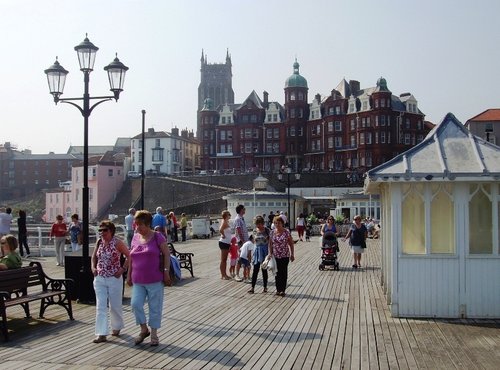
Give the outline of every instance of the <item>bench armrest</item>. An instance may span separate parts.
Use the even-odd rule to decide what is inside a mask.
[[[53,291],[57,291],[62,290],[69,291],[70,288],[73,283],[73,279],[67,279],[69,278],[61,279],[54,279],[46,277],[47,285],[47,289]]]
[[[176,256],[180,257],[178,258],[186,257],[190,257],[194,256],[194,253],[189,252],[183,253],[185,252],[176,252]]]

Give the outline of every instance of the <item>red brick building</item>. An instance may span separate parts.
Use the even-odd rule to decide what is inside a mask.
[[[202,167],[207,170],[268,171],[276,172],[283,166],[289,166],[296,171],[351,171],[361,173],[388,160],[421,142],[433,125],[424,121],[425,115],[419,110],[417,101],[411,93],[404,93],[399,96],[393,95],[383,77],[379,78],[374,87],[361,88],[359,82],[342,80],[329,96],[316,95],[312,102],[308,102],[308,81],[300,74],[299,63],[295,61],[292,74],[284,83],[285,105],[269,101],[267,91],[263,95],[263,100],[253,91],[242,104],[215,104],[210,96],[204,99],[203,106],[199,112],[200,122],[198,134],[202,143]]]
[[[18,151],[16,147],[7,142],[0,146],[0,168],[1,172],[0,181],[0,199],[4,200],[32,194],[43,189],[58,187],[58,183],[71,180],[71,175],[72,165],[80,160],[77,156],[70,154],[56,154],[52,152],[48,154],[32,154],[30,150]]]

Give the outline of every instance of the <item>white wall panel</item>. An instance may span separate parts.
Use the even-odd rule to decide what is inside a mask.
[[[459,317],[459,271],[458,267],[459,259],[454,256],[449,258],[443,257],[432,258],[412,257],[399,257],[398,275],[399,281],[398,293],[399,291],[399,316],[414,317]]]
[[[485,258],[471,257],[467,258],[466,273],[466,295],[467,317],[471,318],[478,317],[483,318],[487,317],[496,318],[500,318],[500,258],[490,256]]]

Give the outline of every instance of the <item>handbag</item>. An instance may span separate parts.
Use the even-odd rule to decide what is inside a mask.
[[[158,232],[155,231],[155,240],[160,252],[159,259],[159,269],[162,274],[164,273],[165,265],[164,255],[161,249],[160,244],[157,239]],[[171,267],[169,273],[172,283],[174,283],[176,279],[174,271],[171,262]]]
[[[267,270],[268,268],[268,264],[270,260],[269,256],[266,256],[266,257],[262,263],[261,266],[261,268]]]
[[[155,236],[154,236],[156,244],[159,249],[160,253],[159,258],[159,271],[163,273],[165,266],[164,256],[157,238],[158,232],[155,231]]]

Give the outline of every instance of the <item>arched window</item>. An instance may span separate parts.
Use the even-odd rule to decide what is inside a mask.
[[[414,185],[404,185],[403,190],[402,215],[402,250],[404,254],[426,254],[425,241],[425,205],[423,197],[423,184],[416,184]]]
[[[443,184],[441,185],[435,185],[431,186],[432,196],[430,213],[431,237],[431,245],[430,247],[431,253],[444,253],[451,254],[455,253],[455,226],[453,197],[451,193],[451,186],[448,184]]]
[[[480,184],[479,185],[475,184],[470,186],[469,207],[469,254],[491,254],[493,249],[492,231],[492,203],[490,199],[490,185]]]

